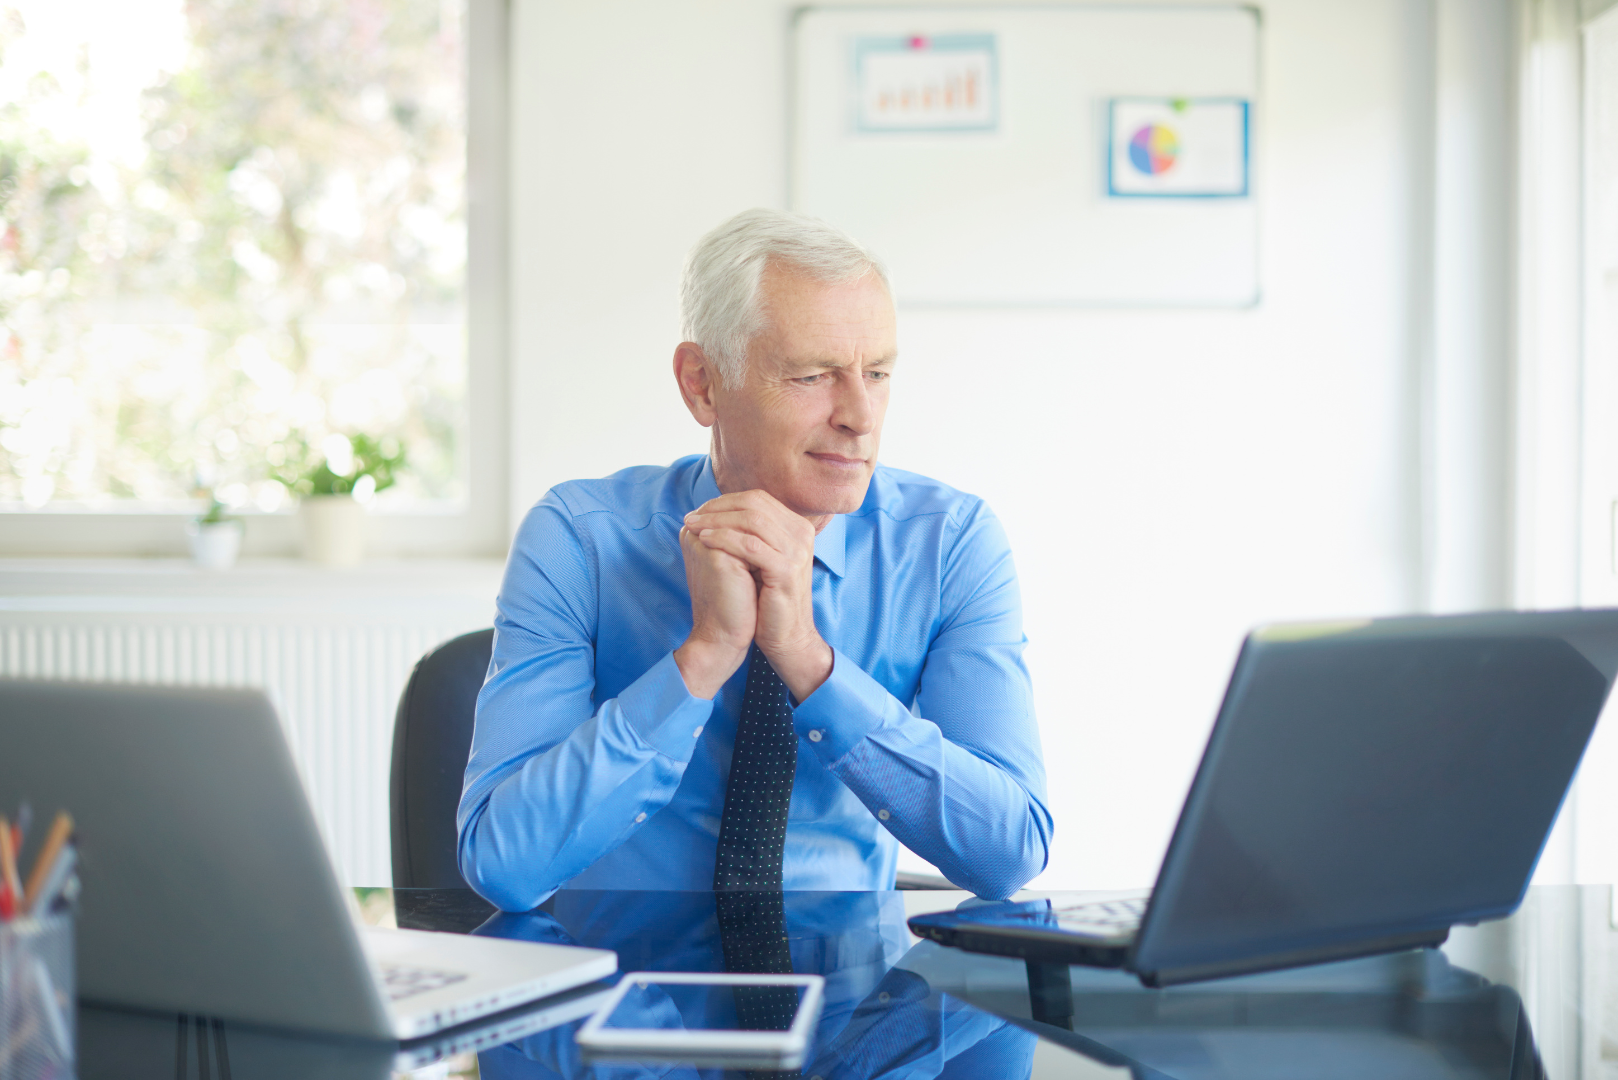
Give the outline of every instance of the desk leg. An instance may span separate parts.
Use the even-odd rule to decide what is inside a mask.
[[[1029,990],[1031,1018],[1037,1021],[1072,1031],[1074,1011],[1070,968],[1067,964],[1043,963],[1028,960],[1026,964]]]

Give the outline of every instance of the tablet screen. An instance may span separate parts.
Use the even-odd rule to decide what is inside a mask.
[[[636,979],[602,1024],[602,1029],[741,1031],[788,1031],[797,1015],[805,988],[793,985],[748,985],[660,982]]]

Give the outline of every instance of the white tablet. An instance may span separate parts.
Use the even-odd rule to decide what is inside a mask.
[[[575,1036],[587,1059],[605,1061],[668,1061],[715,1067],[771,1069],[795,1069],[801,1067],[822,1003],[824,978],[819,975],[629,972]],[[737,1014],[769,1017],[746,1026]]]

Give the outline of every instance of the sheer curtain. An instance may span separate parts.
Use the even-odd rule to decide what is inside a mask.
[[[1579,602],[1591,606],[1618,606],[1618,15],[1613,0],[1585,1],[1579,36],[1582,90],[1577,150],[1582,164],[1582,197],[1574,203],[1581,211],[1574,238],[1581,282],[1571,297],[1582,305],[1579,321],[1582,383],[1580,513],[1578,577]],[[1610,705],[1584,763],[1573,801],[1572,878],[1582,882],[1618,882],[1618,711]]]

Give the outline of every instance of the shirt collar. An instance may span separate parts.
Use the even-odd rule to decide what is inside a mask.
[[[815,559],[837,578],[844,577],[846,545],[846,515],[833,515],[815,539]],[[702,467],[695,479],[693,490],[693,509],[720,495],[714,476],[711,459],[705,455]]]
[[[838,514],[832,516],[825,526],[815,538],[815,558],[833,575],[839,578],[844,576],[846,544],[846,515]]]
[[[693,490],[692,510],[717,497],[721,494],[717,486],[710,457],[705,454],[702,466],[695,478]]]

